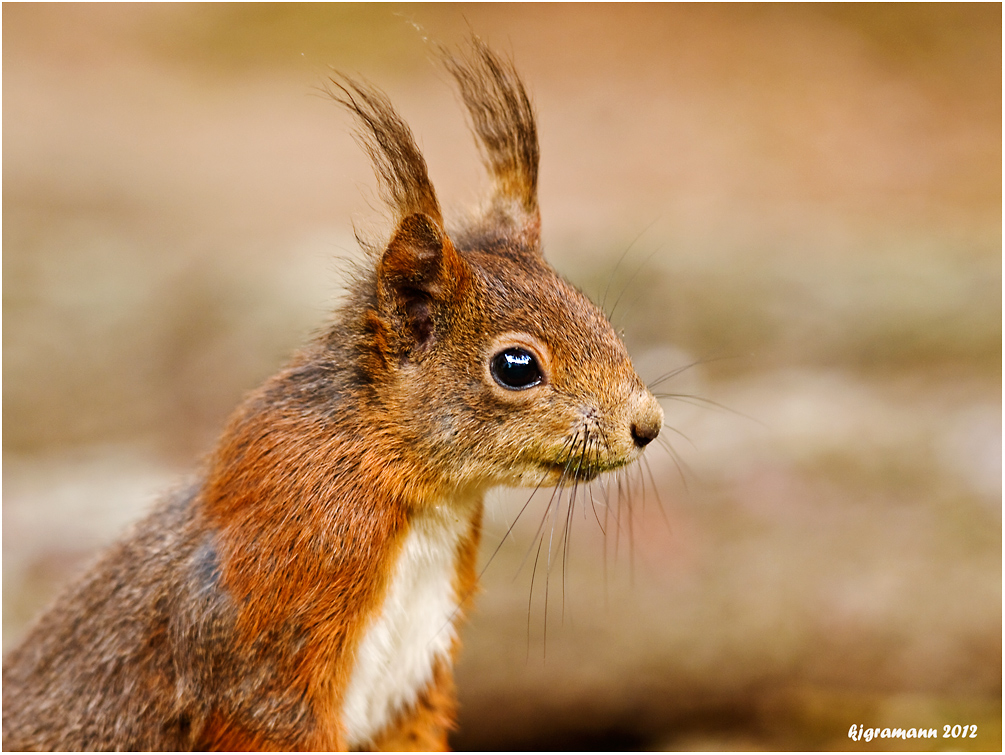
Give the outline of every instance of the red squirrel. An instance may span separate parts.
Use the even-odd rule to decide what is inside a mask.
[[[603,312],[552,270],[542,257],[537,187],[539,153],[533,106],[513,66],[476,39],[467,53],[445,59],[468,113],[494,188],[484,207],[457,228],[447,228],[415,138],[380,90],[350,79],[334,78],[327,92],[353,115],[395,223],[387,243],[369,249],[370,267],[360,273],[330,327],[238,406],[195,483],[164,500],[59,598],[5,659],[3,669],[3,745],[5,749],[78,750],[443,750],[455,721],[456,698],[452,673],[460,624],[477,586],[476,562],[485,492],[494,486],[574,485],[633,462],[662,429],[663,410],[643,383]]]

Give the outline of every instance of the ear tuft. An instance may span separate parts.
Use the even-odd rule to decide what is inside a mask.
[[[337,73],[324,88],[327,94],[356,117],[357,123],[356,137],[372,160],[384,199],[397,216],[401,217],[414,213],[426,213],[438,223],[442,222],[441,211],[432,185],[428,176],[427,166],[410,129],[393,107],[385,94],[377,88]]]
[[[528,94],[512,62],[496,54],[479,38],[473,37],[467,54],[454,56],[444,51],[445,65],[454,78],[470,116],[472,129],[477,139],[485,165],[493,181],[493,192],[490,202],[474,233],[484,237],[497,236],[520,249],[539,252],[540,224],[537,190],[539,151],[534,111]]]

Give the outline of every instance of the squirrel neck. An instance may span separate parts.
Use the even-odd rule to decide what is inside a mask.
[[[233,602],[237,633],[256,654],[276,653],[272,635],[293,637],[282,657],[269,657],[267,661],[301,681],[305,692],[315,699],[329,699],[337,709],[352,672],[350,649],[359,643],[368,621],[379,613],[410,531],[440,524],[465,531],[451,558],[467,562],[472,575],[484,490],[461,490],[431,473],[418,453],[409,451],[356,373],[332,361],[315,359],[307,353],[249,397],[232,418],[210,462],[199,510],[211,528],[221,584]],[[457,603],[466,602],[468,595],[457,594]]]

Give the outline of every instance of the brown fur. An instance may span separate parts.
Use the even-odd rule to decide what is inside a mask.
[[[229,422],[198,481],[161,504],[59,599],[5,660],[3,674],[3,746],[8,749],[345,749],[347,742],[341,710],[362,638],[384,602],[393,568],[413,522],[430,507],[474,500],[477,506],[457,510],[467,529],[453,557],[453,591],[461,610],[447,620],[458,622],[475,594],[482,495],[494,484],[562,484],[630,463],[660,428],[662,413],[631,367],[626,351],[600,311],[552,271],[541,255],[537,197],[537,140],[531,103],[512,66],[476,41],[468,58],[447,61],[470,114],[495,189],[483,212],[449,234],[420,153],[408,128],[378,90],[347,79],[333,83],[332,96],[354,114],[397,226],[368,271],[361,276],[331,328],[243,403]],[[365,747],[377,749],[444,749],[455,718],[455,696],[449,659],[437,657],[430,682]],[[488,366],[494,354],[514,344],[535,352],[544,376],[541,385],[514,392],[493,381]]]

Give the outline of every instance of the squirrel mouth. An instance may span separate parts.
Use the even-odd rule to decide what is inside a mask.
[[[546,466],[559,477],[555,484],[561,485],[583,482],[591,482],[599,476],[605,470],[598,465],[581,460],[571,460],[565,463],[550,463]]]

